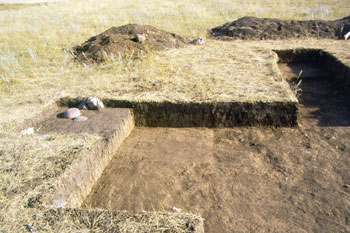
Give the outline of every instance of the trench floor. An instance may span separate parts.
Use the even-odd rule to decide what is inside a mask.
[[[171,211],[174,206],[184,212],[191,212],[204,217],[205,232],[341,232],[350,231],[350,117],[349,96],[341,91],[326,75],[319,75],[319,79],[310,75],[304,78],[300,86],[303,91],[300,98],[299,115],[299,126],[295,128],[244,127],[216,129],[200,128],[136,128],[123,144],[84,203],[84,207],[138,211]],[[286,73],[294,69],[297,74],[298,65],[281,65],[282,71]],[[306,65],[312,70],[311,65]]]

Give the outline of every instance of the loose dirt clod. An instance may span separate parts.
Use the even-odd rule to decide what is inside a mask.
[[[189,40],[173,33],[167,32],[147,25],[129,24],[118,27],[113,27],[98,35],[92,37],[84,43],[73,48],[74,54],[79,62],[96,63],[103,63],[111,59],[125,53],[135,53],[135,56],[142,51],[151,50],[159,50],[183,47],[189,43]]]
[[[259,39],[257,40],[271,39],[275,40],[280,39],[301,38],[306,37],[336,39],[344,39],[345,34],[350,31],[350,16],[344,18],[332,21],[314,20],[305,20],[301,21],[295,20],[283,20],[271,18],[244,17],[232,22],[210,29],[210,35],[215,38],[223,40],[242,39]]]

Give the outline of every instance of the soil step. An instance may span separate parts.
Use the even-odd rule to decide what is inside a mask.
[[[96,134],[102,137],[91,149],[77,159],[65,173],[55,194],[47,199],[48,204],[59,203],[65,203],[64,207],[79,208],[83,201],[91,191],[93,186],[101,175],[103,171],[110,162],[114,153],[128,136],[134,128],[134,117],[131,109],[121,108],[107,108],[102,111],[82,111],[82,115],[88,118],[86,121],[76,121],[69,119],[58,118],[57,116],[67,109],[63,107],[58,107],[56,111],[41,122],[37,124],[36,128],[40,128],[39,133],[45,134],[46,133],[75,133],[79,134],[83,133]]]

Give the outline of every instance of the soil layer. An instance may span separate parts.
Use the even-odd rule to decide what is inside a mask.
[[[210,35],[218,39],[228,40],[237,39],[262,40],[271,39],[275,40],[280,39],[301,38],[308,37],[320,38],[337,39],[343,39],[345,34],[350,31],[350,16],[344,18],[332,21],[314,20],[305,20],[301,21],[293,20],[283,20],[271,18],[244,17],[232,22],[210,29]]]
[[[314,69],[313,73],[313,77],[320,78],[332,74],[331,78],[341,89],[346,90],[350,95],[350,69],[349,65],[346,65],[330,53],[317,49],[291,49],[287,50],[273,50],[278,54],[279,62],[283,63],[287,63],[291,66],[295,64],[304,66],[305,67],[300,67],[304,71],[309,72],[309,68]],[[317,73],[319,74],[314,73],[316,67],[321,67],[324,69]],[[298,70],[292,69],[291,72],[299,72]],[[308,69],[306,66],[311,65]],[[305,63],[304,65],[301,63]]]
[[[145,127],[224,127],[247,126],[273,126],[292,127],[297,125],[297,102],[290,101],[280,102],[259,101],[253,102],[216,102],[188,103],[184,102],[174,103],[165,101],[161,102],[142,102],[120,101],[112,99],[103,99],[105,105],[111,108],[132,108],[135,120],[135,125]],[[58,105],[63,106],[76,107],[82,100],[82,98],[63,98],[58,101]]]
[[[108,61],[108,60],[119,59],[127,53],[129,57],[137,56],[141,51],[154,50],[159,50],[183,47],[189,43],[189,40],[176,34],[164,31],[148,25],[130,24],[118,27],[113,27],[98,35],[92,37],[82,44],[75,47],[73,49],[74,56],[78,61],[88,63],[102,63]],[[140,41],[136,38],[136,34],[144,36],[145,41]]]
[[[305,76],[300,86],[303,91],[300,99],[299,128],[244,127],[227,129],[187,128],[178,129],[170,128],[136,128],[121,147],[86,201],[85,206],[119,210],[170,210],[174,207],[179,208],[183,211],[198,214],[204,218],[205,232],[345,232],[350,230],[350,155],[350,107],[348,102],[349,96],[337,88],[331,79],[310,77]],[[298,71],[297,65],[281,67],[287,72]],[[308,70],[316,70],[312,67]]]

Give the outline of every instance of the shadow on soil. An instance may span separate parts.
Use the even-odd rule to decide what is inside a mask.
[[[299,98],[299,102],[303,107],[299,109],[299,118],[309,118],[310,121],[315,120],[318,122],[311,122],[315,125],[323,127],[326,126],[350,126],[350,105],[348,101],[350,96],[350,68],[346,66],[330,54],[321,50],[313,49],[300,49],[298,50],[291,50],[275,51],[278,55],[280,59],[279,67],[283,76],[290,82],[292,89],[300,88],[302,90]],[[299,80],[300,78],[302,83],[298,86]]]
[[[307,114],[313,117],[318,120],[318,126],[350,126],[350,109],[349,102],[350,96],[335,85],[331,80],[327,79],[301,79],[303,80],[300,87],[303,91],[300,100],[301,104],[305,105],[306,110],[312,110]]]
[[[321,69],[318,64],[306,63],[293,63],[286,65],[296,77],[302,72],[300,76],[301,83],[298,87],[302,90],[298,101],[305,107],[300,108],[300,117],[309,118],[313,118],[317,121],[316,125],[321,126],[350,126],[350,105],[349,103],[350,95],[342,89],[331,74],[325,70]],[[299,82],[299,80],[290,81],[292,86]]]

